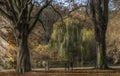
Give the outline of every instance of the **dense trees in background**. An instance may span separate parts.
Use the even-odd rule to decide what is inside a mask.
[[[118,64],[119,64],[120,60],[120,51],[118,50],[120,50],[119,46],[120,48],[120,41],[119,37],[120,37],[119,33],[120,31],[119,30],[120,26],[119,28],[120,21],[119,23],[120,18],[119,13],[120,15],[120,11],[116,10],[118,11],[113,11],[112,14],[109,15],[109,20],[107,32],[106,38],[107,48],[107,55],[110,62],[111,59],[111,63]]]
[[[94,37],[93,34],[94,36],[93,30],[89,28],[87,30],[87,26],[88,28],[90,24],[92,28],[92,24],[88,21],[85,21],[89,23],[88,24],[82,21],[84,20],[83,16],[85,15],[84,11],[83,13],[80,11],[75,11],[70,14],[70,18],[69,16],[64,18],[63,19],[64,24],[63,25],[61,21],[56,22],[53,27],[53,33],[52,33],[50,41],[48,45],[52,48],[54,48],[54,52],[58,54],[57,60],[68,61],[69,61],[73,60],[75,64],[77,64],[79,66],[83,65],[85,62],[86,61],[90,62],[89,61],[91,57],[92,60],[92,56],[90,57],[88,58],[87,56],[91,55],[88,53],[91,52],[96,53],[92,51],[94,51],[94,49],[91,49],[96,47],[91,45],[95,43]],[[82,16],[80,15],[83,14]],[[89,48],[90,47],[92,48]]]
[[[80,25],[79,20],[70,18],[66,18],[64,21],[64,25],[63,26],[62,22],[58,22],[54,24],[52,36],[51,38],[52,38],[50,42],[50,46],[54,47],[59,53],[59,57],[60,55],[61,59],[66,60],[66,59],[68,60],[72,60],[76,54],[74,53],[78,53],[76,52],[78,48],[79,49],[80,40],[81,36],[80,37],[81,27],[81,23]]]
[[[33,67],[37,67],[41,66],[42,60],[55,60],[53,61],[59,60],[68,61],[72,60],[78,65],[82,65],[87,63],[94,64],[96,63],[96,67],[100,69],[104,69],[108,68],[107,59],[106,52],[106,34],[108,22],[108,12],[109,12],[108,8],[110,8],[111,12],[110,13],[110,18],[115,19],[112,15],[117,12],[113,12],[114,10],[118,10],[119,8],[119,0],[111,0],[110,4],[112,4],[112,6],[108,7],[109,0],[90,0],[87,2],[87,0],[79,0],[81,1],[73,0],[58,1],[56,0],[38,0],[40,1],[34,0],[0,0],[0,14],[2,14],[6,20],[7,21],[11,23],[11,27],[13,32],[16,39],[18,56],[17,59],[17,72],[26,72],[31,70],[31,63]],[[32,63],[30,61],[30,53],[29,48],[31,51],[32,59]],[[110,53],[107,53],[110,57],[114,57],[113,56],[110,51]],[[109,42],[110,38],[107,38],[107,44],[109,44]],[[42,25],[42,27],[38,27],[38,25]],[[116,42],[118,41],[114,42],[113,41],[113,46]],[[115,62],[119,62],[117,60],[117,58]],[[90,10],[90,14],[89,13],[88,10]],[[90,19],[89,15],[92,17]],[[91,3],[89,5],[88,2],[89,2]]]

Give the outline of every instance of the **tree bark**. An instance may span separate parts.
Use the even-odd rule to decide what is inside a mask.
[[[107,61],[106,54],[106,39],[105,41],[106,37],[106,35],[105,37],[107,28],[108,20],[108,6],[109,0],[90,0],[90,9],[92,17],[92,20],[94,24],[95,30],[95,38],[96,36],[95,40],[96,38],[97,50],[96,48],[97,52],[97,60],[96,67],[99,69],[108,69]]]
[[[17,48],[18,52],[17,63],[17,68],[16,70],[18,73],[27,72],[31,70],[30,57],[28,46],[27,42],[28,43],[28,41],[27,41],[28,39],[29,33],[33,30],[36,25],[38,21],[42,24],[43,24],[41,20],[40,21],[39,17],[43,10],[49,6],[53,0],[45,0],[45,4],[42,5],[42,6],[35,15],[31,14],[34,12],[32,12],[34,9],[34,5],[35,7],[37,2],[36,0],[34,4],[34,1],[30,0],[0,0],[0,13],[2,13],[5,17],[6,18],[11,21],[11,22],[14,26],[11,25],[11,26],[13,30],[14,31],[15,31],[16,40],[18,44],[17,43],[18,50]],[[34,17],[34,19],[31,23],[31,21]],[[38,3],[39,5],[39,2]]]
[[[96,68],[101,69],[107,69],[108,68],[106,54],[106,43],[105,38],[106,40],[105,36],[105,32],[101,31],[99,33],[101,34],[95,35],[98,37],[96,37],[97,51],[97,61]]]
[[[22,33],[21,31],[18,39],[18,52],[17,63],[17,67],[16,71],[19,73],[22,73],[31,71],[30,57],[30,55],[28,47],[28,35],[29,37],[28,30],[28,25],[24,25],[23,24],[24,28],[22,28]]]

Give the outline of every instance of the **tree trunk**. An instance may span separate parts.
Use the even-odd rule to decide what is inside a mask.
[[[96,68],[101,69],[108,69],[107,61],[106,56],[106,43],[105,38],[106,40],[105,35],[106,33],[102,31],[99,31],[99,35],[98,32],[96,36],[97,50],[97,63]],[[105,31],[105,30],[104,29],[104,31]]]
[[[84,65],[84,55],[83,51],[85,51],[82,47],[81,49],[81,67],[85,66]]]
[[[28,25],[24,25],[24,28],[22,28],[22,33],[21,31],[18,39],[18,52],[17,63],[17,67],[16,71],[19,73],[23,73],[26,72],[31,71],[30,57],[30,55],[28,47],[28,35],[29,37],[28,30]]]
[[[90,0],[90,9],[92,16],[91,15],[92,19],[93,23],[94,23],[95,29],[95,33],[97,48],[97,62],[96,67],[100,69],[107,69],[108,68],[106,54],[106,40],[105,42],[106,36],[105,38],[107,28],[108,20],[108,6],[109,0]]]

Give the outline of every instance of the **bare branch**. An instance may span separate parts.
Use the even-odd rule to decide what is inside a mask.
[[[9,4],[9,9],[10,9],[12,14],[13,14],[15,20],[17,21],[17,18],[15,10],[13,5],[12,0],[7,0],[8,6]]]
[[[39,17],[43,10],[49,6],[47,5],[51,5],[49,4],[54,0],[51,0],[45,4],[38,12],[35,16],[36,19],[35,20],[32,25],[29,29],[29,34],[31,32],[34,27],[35,27],[37,22],[39,19]]]
[[[37,20],[41,23],[44,30],[46,33],[46,30],[44,26],[43,21],[41,19]]]
[[[73,11],[77,10],[82,7],[85,7],[86,9],[87,5],[81,5],[77,7],[70,11],[69,11],[68,15],[70,15]]]
[[[0,28],[1,29],[5,28],[9,28],[11,27],[3,26],[1,27]]]
[[[17,23],[15,24],[19,24],[19,23],[22,18],[24,11],[28,9],[26,9],[28,3],[26,2],[24,5],[24,6],[19,13]],[[18,27],[17,25],[16,27]]]
[[[64,25],[63,17],[62,16],[59,11],[56,10],[53,5],[51,5],[52,9],[60,16],[62,23]],[[64,27],[65,26],[63,26],[63,27]]]
[[[28,21],[32,20],[30,18],[34,5],[35,4],[30,3],[30,5],[29,3],[30,7],[28,7]]]
[[[2,14],[7,18],[11,20],[12,20],[12,17],[1,8],[0,9],[0,13]]]
[[[60,12],[55,9],[53,5],[51,5],[52,9],[59,15],[62,21],[63,21],[62,14],[61,16]]]
[[[4,5],[4,2],[0,1],[0,5]]]

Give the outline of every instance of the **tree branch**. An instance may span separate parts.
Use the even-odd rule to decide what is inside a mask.
[[[7,0],[7,3],[9,7],[8,7],[10,11],[11,9],[11,12],[14,17],[15,23],[17,20],[17,18],[15,10],[13,6],[12,0]]]
[[[3,26],[1,27],[0,28],[1,29],[6,28],[10,28],[12,27]]]
[[[81,5],[77,7],[70,11],[69,11],[68,15],[70,15],[73,11],[77,10],[82,7],[87,7],[87,5]]]
[[[60,16],[62,22],[63,22],[63,18],[59,11],[56,10],[53,5],[51,5],[52,9]]]
[[[44,26],[43,21],[41,19],[37,20],[41,23],[44,30],[46,33],[46,30]]]
[[[18,27],[20,25],[18,25],[19,23],[22,18],[22,16],[25,14],[23,14],[26,9],[27,11],[26,6],[27,8],[27,2],[25,3],[23,8],[21,8],[21,11],[19,13],[17,23],[16,23],[18,26],[15,27]]]
[[[57,12],[57,8],[56,10],[53,5],[51,5],[52,9],[60,16],[63,28],[64,28],[64,21],[62,16],[60,12],[58,10]]]
[[[4,5],[4,2],[0,1],[0,5]]]
[[[48,7],[48,5],[54,0],[51,0],[45,4],[38,12],[35,16],[36,19],[35,20],[32,25],[29,29],[29,33],[33,30],[36,25],[36,24],[39,19],[39,17],[43,10]]]
[[[32,20],[30,18],[34,5],[35,4],[30,3],[30,7],[28,7],[28,21]]]
[[[8,14],[1,8],[0,9],[0,13],[9,19],[12,20],[12,17]]]

